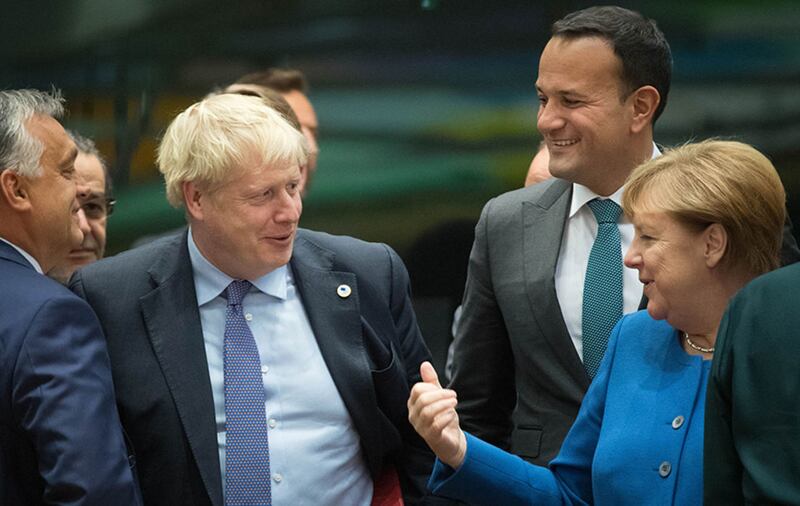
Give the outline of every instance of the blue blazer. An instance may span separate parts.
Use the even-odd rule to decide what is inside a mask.
[[[66,504],[75,505],[140,505],[139,494],[130,468],[114,399],[109,359],[97,319],[87,304],[58,283],[38,273],[26,259],[7,243],[0,241],[0,505]]]
[[[702,504],[702,462],[705,391],[711,363],[699,357],[688,355],[682,348],[676,331],[663,321],[654,321],[644,310],[623,317],[612,332],[604,360],[581,405],[580,411],[557,456],[548,468],[536,466],[468,435],[465,461],[457,472],[437,461],[429,486],[435,493],[476,504],[598,504],[617,505],[676,504],[681,505]]]

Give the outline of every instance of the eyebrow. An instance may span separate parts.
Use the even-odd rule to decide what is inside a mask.
[[[59,165],[60,168],[64,168],[75,161],[79,153],[77,148],[73,146],[73,148],[64,159],[62,159]]]
[[[85,195],[85,200],[101,199],[105,198],[105,192],[90,191],[85,193],[81,191],[81,195]]]

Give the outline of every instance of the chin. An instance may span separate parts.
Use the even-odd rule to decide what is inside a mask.
[[[666,312],[661,308],[652,305],[652,302],[648,302],[647,311],[650,316],[655,320],[666,320],[667,316]]]

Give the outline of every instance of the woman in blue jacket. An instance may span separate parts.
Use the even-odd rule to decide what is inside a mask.
[[[635,228],[635,238],[625,257],[625,266],[637,269],[648,300],[647,310],[624,316],[612,332],[604,360],[581,405],[580,412],[559,453],[548,468],[535,466],[463,432],[458,425],[455,392],[441,388],[429,363],[422,366],[423,381],[414,386],[409,401],[409,419],[439,457],[428,485],[435,493],[475,504],[507,505],[520,504],[698,504],[702,502],[703,424],[706,386],[719,323],[730,298],[751,279],[778,266],[782,227],[785,219],[785,193],[772,163],[752,147],[737,142],[708,141],[679,147],[637,168],[626,183],[622,206]]]

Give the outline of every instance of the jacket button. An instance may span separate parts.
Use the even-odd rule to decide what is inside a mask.
[[[677,430],[678,429],[682,426],[685,420],[685,419],[682,415],[678,415],[673,419],[672,424],[672,428]]]
[[[661,477],[664,478],[668,477],[671,472],[671,465],[669,462],[665,461],[660,464],[660,465],[658,470]]]

